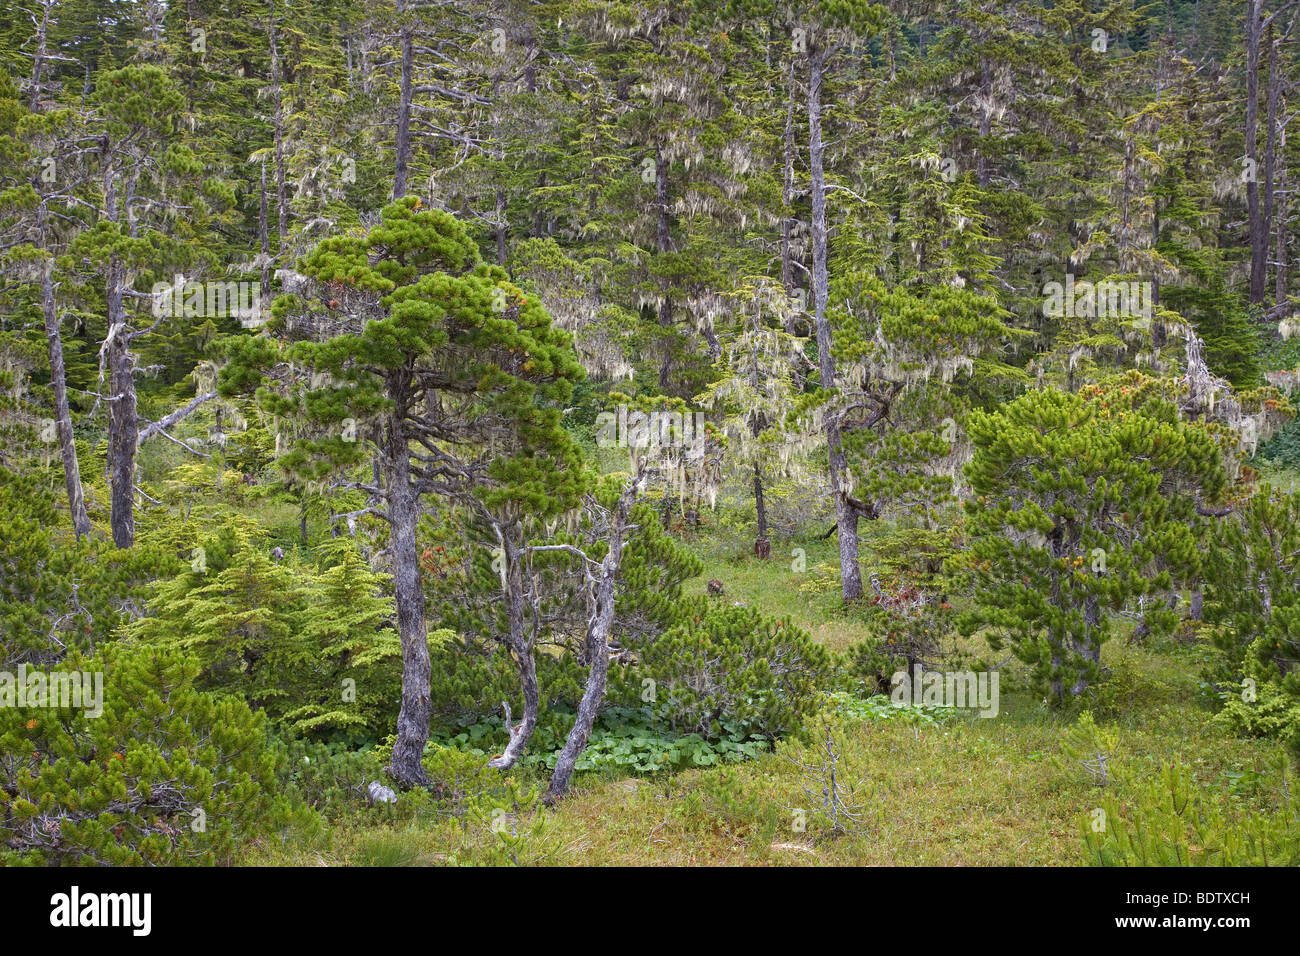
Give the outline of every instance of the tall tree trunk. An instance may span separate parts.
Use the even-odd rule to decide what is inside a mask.
[[[85,505],[75,447],[72,423],[67,394],[65,365],[52,276],[53,260],[45,262],[42,278],[42,307],[51,373],[51,385],[54,395],[56,422],[72,524],[78,539],[90,533],[91,525]]]
[[[796,288],[793,257],[793,232],[795,221],[793,214],[795,161],[796,153],[794,127],[795,105],[795,66],[792,58],[789,69],[787,91],[787,105],[783,136],[783,163],[781,241],[780,245],[781,265],[781,282],[786,295],[793,300]],[[802,316],[796,316],[792,307],[786,320],[785,329],[788,334],[797,335]],[[797,383],[802,388],[802,371],[796,371]]]
[[[655,151],[656,191],[656,250],[662,254],[671,250],[671,240],[669,214],[669,204],[668,163],[663,154],[662,148],[657,145]],[[672,351],[669,333],[672,323],[672,303],[666,293],[659,307],[658,322],[663,331],[663,355],[660,368],[659,385],[660,389],[668,389],[672,363]]]
[[[795,119],[796,99],[795,62],[791,58],[787,79],[787,104],[783,138],[782,216],[780,253],[781,257],[781,283],[790,305],[784,328],[788,335],[800,335],[806,316],[806,301],[795,298],[797,284],[794,273],[793,233],[796,221],[794,214],[796,145],[795,140]],[[803,392],[805,377],[802,366],[796,366],[790,371],[795,392]],[[794,307],[797,302],[803,305],[798,314]]]
[[[505,157],[501,137],[501,122],[499,111],[500,88],[503,78],[502,71],[498,70],[494,77],[492,85],[492,96],[494,103],[492,119],[492,125],[494,145],[492,153],[494,161],[499,165],[496,175],[497,183],[495,190],[495,223],[494,228],[497,265],[505,269],[507,258],[507,224],[506,213],[507,202],[503,175],[500,170],[500,165]]]
[[[1267,163],[1268,175],[1266,215],[1271,225],[1275,241],[1275,277],[1274,290],[1275,306],[1280,310],[1288,299],[1288,238],[1286,221],[1287,213],[1286,191],[1284,187],[1286,166],[1286,141],[1285,124],[1280,120],[1285,108],[1283,99],[1284,69],[1278,65],[1278,48],[1290,38],[1300,20],[1299,7],[1283,37],[1274,40],[1270,26]]]
[[[1287,207],[1285,189],[1281,189],[1277,195],[1274,223],[1276,241],[1275,250],[1275,305],[1280,309],[1288,299],[1288,234],[1286,225]],[[1285,132],[1279,138],[1278,182],[1284,184],[1286,175],[1285,158]]]
[[[138,426],[137,405],[130,342],[123,299],[124,268],[115,257],[109,267],[107,302],[109,325],[106,359],[110,386],[108,457],[111,497],[111,521],[114,543],[119,548],[131,548],[134,542],[134,484]]]
[[[753,483],[756,511],[757,537],[754,548],[756,556],[766,560],[770,553],[770,544],[768,538],[767,514],[762,476],[762,460],[755,460],[753,468]],[[760,351],[757,338],[754,338],[754,344],[751,356],[750,387],[756,391],[763,386],[759,378],[760,366]],[[767,424],[766,416],[761,413],[756,413],[751,417],[750,424],[751,434],[755,440],[759,438]]]
[[[822,386],[827,390],[835,388],[835,362],[832,353],[832,333],[827,315],[828,282],[826,205],[821,118],[821,91],[827,53],[820,47],[809,54],[808,115],[809,119],[812,219],[814,318]],[[858,515],[850,502],[846,482],[847,462],[843,449],[838,415],[833,410],[826,416],[829,474],[836,515],[843,598],[847,602],[862,596],[862,582],[859,564]]]
[[[110,521],[115,545],[122,549],[133,547],[134,539],[134,492],[135,460],[138,443],[138,420],[132,356],[130,350],[131,338],[125,304],[126,274],[125,264],[115,255],[111,255],[105,275],[107,331],[101,354],[102,368],[108,375],[108,445],[106,466],[110,488]],[[120,223],[118,169],[115,156],[105,140],[103,152],[104,219],[115,224]],[[130,187],[127,188],[126,215],[130,219]]]
[[[422,756],[428,740],[431,711],[430,685],[431,671],[425,616],[425,599],[420,580],[416,535],[419,512],[418,500],[410,481],[409,447],[400,424],[405,410],[399,407],[387,426],[384,459],[389,523],[391,527],[390,547],[396,608],[403,656],[402,697],[389,773],[403,787],[427,786],[428,782],[422,763]]]
[[[283,101],[280,76],[281,72],[278,51],[278,36],[275,20],[272,18],[270,32],[272,80],[272,95],[274,103],[273,128],[279,247],[278,254],[282,257],[286,254],[288,247],[288,215],[287,178],[284,143]]]
[[[1267,281],[1267,250],[1271,241],[1276,187],[1277,136],[1279,124],[1278,112],[1281,90],[1281,78],[1277,60],[1277,42],[1274,38],[1274,29],[1270,22],[1267,32],[1268,62],[1269,75],[1266,108],[1266,132],[1263,194],[1260,227],[1261,231],[1260,244],[1263,250],[1265,265],[1259,302],[1264,300],[1263,286]]]
[[[67,391],[65,362],[53,280],[53,258],[44,263],[42,274],[42,314],[46,334],[57,431],[72,524],[77,539],[89,534],[91,526],[84,500]],[[41,111],[40,95],[47,49],[48,23],[53,0],[42,0],[42,16],[38,26],[33,67],[31,110]],[[46,230],[49,212],[44,200],[39,207],[37,223],[41,249],[47,248]]]
[[[980,188],[987,188],[990,178],[989,162],[986,153],[988,137],[991,133],[992,111],[992,68],[988,57],[984,55],[981,59],[981,94],[983,99],[979,124],[980,142],[977,155],[977,178]]]
[[[1246,25],[1247,59],[1247,94],[1245,128],[1245,148],[1249,177],[1247,183],[1247,204],[1251,262],[1249,285],[1249,301],[1253,304],[1263,303],[1266,280],[1268,233],[1264,223],[1260,197],[1257,153],[1258,97],[1261,34],[1262,30],[1260,0],[1247,0]]]
[[[35,50],[33,54],[32,84],[29,101],[29,107],[32,112],[39,112],[44,67],[48,52],[47,45],[49,14],[55,0],[42,0],[41,4],[42,14],[40,20],[36,23]]]

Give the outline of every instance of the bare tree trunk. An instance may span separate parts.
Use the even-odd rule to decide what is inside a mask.
[[[835,388],[835,364],[832,352],[832,331],[827,316],[828,282],[826,206],[820,97],[827,52],[820,47],[809,54],[808,112],[809,118],[812,215],[814,317],[822,387],[829,390]],[[826,417],[826,428],[830,479],[835,508],[841,569],[842,593],[844,601],[853,601],[862,596],[862,582],[859,564],[858,514],[849,501],[845,478],[847,463],[843,450],[838,416],[832,411]]]
[[[279,246],[278,253],[282,258],[286,253],[288,246],[288,219],[287,178],[284,150],[283,98],[281,88],[278,49],[278,37],[275,22],[272,18],[270,32],[272,80],[272,94],[274,102],[273,127]]]
[[[428,740],[431,711],[430,685],[431,667],[425,617],[425,599],[420,580],[416,535],[419,512],[418,501],[410,480],[409,448],[400,424],[406,412],[400,406],[393,415],[387,428],[384,462],[387,481],[388,516],[391,528],[390,547],[396,608],[403,656],[402,699],[389,773],[402,787],[427,786],[428,782],[422,763],[422,756]]]
[[[1263,252],[1265,263],[1259,301],[1263,301],[1263,286],[1267,281],[1267,250],[1271,239],[1275,197],[1277,149],[1277,135],[1279,124],[1278,110],[1281,91],[1281,78],[1277,60],[1277,44],[1271,22],[1267,31],[1269,75],[1266,110],[1266,131],[1264,181],[1260,227],[1261,231],[1260,242]]]
[[[1286,226],[1287,212],[1286,197],[1284,189],[1278,194],[1274,220],[1276,237],[1275,268],[1275,304],[1280,309],[1289,297],[1288,283],[1288,235]],[[1278,174],[1279,182],[1284,182],[1286,171],[1284,158],[1285,154],[1285,135],[1280,136]]]
[[[499,172],[495,192],[495,224],[494,228],[497,265],[505,269],[507,258],[507,222],[506,213],[507,203],[506,194],[503,184],[504,178]],[[504,160],[504,150],[501,143],[501,122],[498,110],[499,106],[500,86],[503,79],[502,73],[499,69],[494,77],[492,87],[492,97],[494,101],[492,120],[493,140],[494,138],[493,159],[499,164]]]
[[[73,528],[78,539],[90,533],[91,525],[85,505],[75,447],[72,423],[67,394],[65,365],[52,276],[53,260],[45,262],[42,278],[42,308],[48,346],[57,429]]]
[[[138,419],[130,332],[125,304],[126,272],[124,263],[115,255],[111,255],[105,275],[105,287],[107,330],[101,353],[101,374],[108,373],[108,442],[106,466],[110,488],[110,521],[115,545],[121,549],[132,548],[134,541],[134,494],[135,460],[138,443]],[[104,220],[116,224],[120,222],[118,168],[111,149],[105,146],[103,160]],[[126,215],[130,219],[130,187],[127,188]]]
[[[983,99],[979,124],[979,134],[981,138],[977,156],[977,177],[979,186],[984,189],[988,186],[990,178],[989,164],[986,152],[988,138],[991,132],[992,112],[992,72],[990,60],[986,56],[981,58],[981,94]]]
[[[400,96],[397,120],[395,175],[393,191],[393,199],[400,199],[406,194],[410,146],[410,123],[412,103],[413,38],[409,25],[403,24],[401,31],[401,63]]]
[[[36,24],[35,49],[33,56],[32,86],[29,101],[29,107],[32,112],[39,111],[44,66],[48,53],[47,43],[49,14],[55,0],[41,0],[42,15],[40,21]]]
[[[1073,651],[1085,661],[1094,664],[1100,664],[1100,645],[1096,640],[1096,635],[1100,627],[1101,612],[1097,597],[1087,597],[1084,602],[1084,631],[1083,640],[1074,644]],[[1089,685],[1086,674],[1081,674],[1071,688],[1071,694],[1076,697],[1084,692]]]
[[[540,706],[540,696],[533,646],[526,633],[524,621],[524,590],[522,557],[519,547],[513,539],[513,529],[503,529],[501,535],[502,559],[505,563],[505,599],[510,632],[509,647],[515,661],[524,700],[524,711],[520,723],[512,727],[508,725],[509,741],[503,753],[489,761],[489,765],[498,769],[508,769],[520,759],[535,728]]]
[[[535,23],[530,19],[527,23],[524,43],[525,47],[525,57],[526,65],[524,71],[524,84],[525,92],[532,94],[538,90],[536,80],[537,76],[536,63],[538,51],[538,40]]]
[[[265,162],[262,161],[260,171],[259,216],[258,221],[260,252],[262,261],[261,268],[259,296],[259,318],[264,320],[268,317],[271,298],[271,261],[269,241],[268,200]]]
[[[612,517],[608,550],[591,586],[592,602],[586,637],[586,649],[589,660],[589,674],[574,723],[558,758],[544,799],[549,805],[567,792],[577,760],[585,749],[606,690],[609,657],[608,642],[614,620],[615,600],[615,585],[624,550],[624,532],[630,507],[636,496],[636,483],[621,495]]]
[[[111,520],[114,543],[119,548],[131,548],[134,542],[134,484],[138,426],[137,405],[130,341],[124,302],[124,266],[115,256],[110,262],[107,280],[108,341],[106,345],[106,362],[110,383],[108,462],[111,497]]]
[[[790,304],[784,327],[787,334],[798,335],[806,320],[806,300],[795,298],[797,285],[794,273],[793,233],[796,221],[794,214],[796,145],[795,140],[795,118],[796,100],[795,63],[791,58],[787,81],[787,106],[783,137],[783,165],[781,242],[780,246],[782,286]],[[803,392],[805,379],[804,369],[799,365],[790,370],[795,392]],[[794,307],[795,302],[801,306],[798,315]]]
[[[783,140],[783,169],[782,198],[783,212],[781,228],[781,282],[787,296],[793,297],[795,290],[794,270],[792,244],[794,220],[793,216],[795,151],[794,128],[795,92],[794,63],[792,58],[788,78],[787,107]],[[797,334],[799,320],[794,314],[792,309],[784,328],[789,335]]]
[[[44,263],[42,274],[42,312],[47,341],[57,431],[72,524],[77,539],[89,534],[91,525],[86,508],[75,447],[73,427],[67,393],[65,360],[53,280],[53,258]],[[47,44],[49,15],[54,0],[41,0],[42,16],[38,26],[30,103],[32,111],[39,111],[41,87],[45,60],[48,54]],[[43,200],[39,210],[37,224],[41,248],[46,249],[46,230],[49,214],[48,207]]]
[[[1286,140],[1285,125],[1279,120],[1284,108],[1282,100],[1282,72],[1277,65],[1276,46],[1271,46],[1270,51],[1270,75],[1269,110],[1270,155],[1276,155],[1276,160],[1270,160],[1270,180],[1269,197],[1276,206],[1270,208],[1275,236],[1275,306],[1280,309],[1288,299],[1288,244],[1286,191],[1283,187],[1286,177]]]

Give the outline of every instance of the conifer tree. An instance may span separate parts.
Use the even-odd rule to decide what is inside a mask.
[[[755,555],[766,558],[770,551],[765,486],[772,481],[799,472],[807,445],[797,437],[797,430],[787,428],[785,419],[798,394],[798,383],[807,364],[802,341],[789,334],[784,328],[791,304],[783,286],[760,278],[748,289],[742,287],[737,293],[753,301],[736,336],[724,345],[720,367],[726,371],[723,378],[712,384],[702,397],[704,407],[726,412],[723,424],[728,440],[726,467],[744,480],[752,478],[756,523]]]
[[[72,526],[79,539],[91,531],[75,444],[58,297],[56,257],[84,224],[74,212],[88,173],[83,157],[86,143],[79,141],[79,124],[71,110],[59,110],[34,115],[23,107],[7,74],[0,74],[0,156],[4,158],[0,195],[0,234],[7,251],[0,265],[13,274],[29,278],[34,272],[40,279],[18,286],[28,301],[11,305],[14,310],[39,305],[49,362],[49,384],[53,402],[53,425],[60,452]]]
[[[1214,637],[1216,646],[1224,653],[1229,679],[1236,685],[1247,678],[1261,685],[1271,683],[1283,688],[1293,699],[1300,696],[1296,664],[1300,656],[1300,607],[1295,586],[1295,563],[1300,553],[1300,505],[1294,496],[1265,484],[1243,506],[1240,515],[1216,523],[1209,559],[1215,571],[1206,578],[1206,620],[1219,625]]]
[[[65,261],[95,283],[81,290],[86,297],[102,288],[106,329],[100,350],[101,402],[106,408],[109,427],[108,461],[113,538],[120,549],[134,544],[135,459],[141,436],[136,384],[138,366],[134,343],[163,324],[152,295],[134,288],[137,278],[167,275],[193,261],[192,241],[205,234],[207,209],[230,202],[229,189],[203,179],[203,166],[186,145],[168,141],[183,101],[172,80],[157,66],[132,66],[100,75],[95,86],[101,189],[97,199],[102,205],[97,223],[74,240]],[[144,320],[130,304],[143,302],[151,306]]]

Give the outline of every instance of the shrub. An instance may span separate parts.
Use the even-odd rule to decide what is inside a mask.
[[[0,468],[0,655],[12,666],[25,662],[35,666],[56,663],[67,649],[89,650],[109,636],[142,596],[142,584],[149,573],[179,565],[178,560],[146,545],[130,549],[117,549],[108,544],[90,540],[74,541],[70,528],[61,534],[58,527],[66,521],[39,480]]]
[[[288,743],[284,783],[303,803],[329,817],[337,817],[346,811],[365,805],[367,783],[380,777],[382,764],[374,749],[352,750],[341,744],[299,739]]]
[[[833,692],[825,696],[823,711],[834,712],[843,721],[854,723],[872,723],[884,721],[920,726],[937,726],[958,715],[955,708],[907,703],[897,704],[884,695],[863,698],[841,692]]]
[[[674,729],[700,734],[712,740],[723,736],[725,723],[771,738],[792,730],[815,706],[818,690],[831,675],[831,655],[804,631],[786,621],[774,620],[748,607],[710,607],[703,602],[683,606],[682,622],[651,642],[633,645],[639,657],[641,678],[652,680],[658,706]]]
[[[1124,807],[1113,794],[1106,794],[1099,807],[1085,817],[1082,826],[1086,861],[1093,866],[1275,866],[1300,864],[1300,798],[1293,781],[1281,780],[1277,805],[1268,812],[1252,812],[1228,796],[1197,787],[1188,768],[1168,764],[1157,773],[1136,783],[1134,798]]]
[[[1224,494],[1227,480],[1218,447],[1204,427],[1179,420],[1173,405],[1153,401],[1134,411],[1128,385],[1085,399],[1079,395],[1047,391],[1027,393],[994,413],[974,412],[967,425],[975,451],[965,470],[974,495],[965,502],[971,538],[974,608],[960,618],[962,634],[984,629],[990,647],[996,651],[1008,643],[1017,657],[1031,667],[1035,687],[1049,692],[1054,706],[1080,694],[1101,676],[1101,649],[1112,633],[1111,613],[1135,599],[1161,595],[1195,572],[1199,559],[1196,501],[1214,502]],[[1151,627],[1173,627],[1174,616],[1148,614]]]
[[[868,694],[890,691],[892,675],[901,669],[911,673],[918,664],[930,668],[942,653],[942,640],[955,628],[955,612],[936,587],[925,583],[918,574],[902,573],[883,580],[873,574],[872,583],[877,593],[861,607],[868,636],[850,647],[847,652],[847,673],[857,686]]]
[[[85,709],[0,708],[0,804],[3,808],[1,864],[181,865],[229,863],[238,844],[290,827],[314,829],[316,817],[279,792],[277,770],[282,752],[268,736],[265,718],[234,698],[197,691],[193,684],[200,668],[194,658],[173,649],[144,650],[108,644],[96,658],[70,657],[59,670],[103,672],[102,715],[92,718]]]
[[[769,741],[760,734],[751,734],[740,723],[722,720],[722,733],[717,739],[707,739],[696,733],[677,733],[650,708],[608,707],[600,712],[585,750],[574,765],[578,771],[609,769],[628,774],[649,774],[747,760],[769,750]],[[500,752],[509,739],[502,718],[491,716],[435,736],[438,742],[429,749],[439,751],[449,750],[475,756],[483,767],[487,757]],[[520,760],[521,766],[553,769],[573,719],[573,714],[551,709],[535,731],[527,754]],[[444,783],[446,777],[430,772],[430,778]]]
[[[1229,708],[1224,722],[1252,735],[1266,734],[1290,737],[1300,751],[1300,741],[1295,735],[1297,720],[1287,714],[1300,710],[1300,673],[1294,665],[1300,654],[1300,591],[1295,586],[1295,577],[1300,568],[1300,500],[1265,485],[1246,503],[1239,516],[1219,523],[1210,544],[1210,560],[1217,571],[1207,579],[1205,618],[1215,626],[1211,634],[1220,659],[1207,668],[1206,677],[1221,688],[1230,690],[1222,696]],[[1256,694],[1241,692],[1252,687]],[[1258,695],[1258,702],[1247,699]]]
[[[126,631],[131,637],[155,646],[180,648],[193,653],[201,665],[200,688],[236,692],[290,733],[357,743],[376,740],[393,726],[400,701],[400,643],[389,623],[391,604],[380,595],[386,579],[370,569],[351,541],[341,540],[321,549],[328,567],[273,559],[263,535],[240,520],[230,520],[214,538],[195,548],[188,568],[156,585],[150,616],[133,623]]]
[[[1114,765],[1119,742],[1118,733],[1097,726],[1091,711],[1083,710],[1075,723],[1064,735],[1062,741],[1062,758],[1058,765],[1069,774],[1080,775],[1090,783],[1099,786],[1107,786],[1114,781]]]
[[[1239,692],[1223,694],[1224,707],[1212,721],[1232,733],[1242,736],[1270,738],[1286,741],[1294,754],[1300,754],[1300,701],[1270,684],[1258,685],[1255,699],[1248,699],[1251,695]]]

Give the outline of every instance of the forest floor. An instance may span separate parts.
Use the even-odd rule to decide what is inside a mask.
[[[968,711],[936,722],[913,722],[839,712],[834,717],[838,780],[850,782],[855,821],[833,834],[823,820],[800,825],[822,802],[822,775],[799,766],[820,758],[812,742],[780,741],[775,751],[746,762],[648,777],[619,777],[605,770],[576,775],[573,790],[558,808],[511,817],[507,840],[492,832],[484,820],[433,808],[405,816],[362,809],[311,840],[248,848],[247,863],[311,865],[436,865],[498,861],[568,865],[1074,865],[1084,862],[1082,826],[1104,790],[1062,755],[1061,736],[1078,714],[1054,712],[1026,691],[1017,663],[1003,669],[1000,713],[990,720]],[[1126,780],[1141,780],[1172,760],[1188,766],[1201,784],[1219,791],[1265,770],[1281,745],[1231,737],[1214,725],[1198,685],[1198,645],[1169,641],[1138,647],[1119,634],[1104,647],[1103,664],[1111,672],[1087,702],[1100,725],[1119,734],[1112,766],[1120,779],[1109,784],[1122,805]],[[724,581],[726,601],[740,601],[794,621],[831,648],[842,649],[857,636],[857,626],[840,608],[835,587],[817,586],[818,573],[833,560],[833,544],[806,541],[808,572],[793,572],[787,546],[767,561],[720,554],[716,546],[699,546],[708,565],[689,589],[702,591],[711,577]],[[534,770],[512,770],[524,787],[545,780]],[[967,650],[988,652],[967,642]]]

